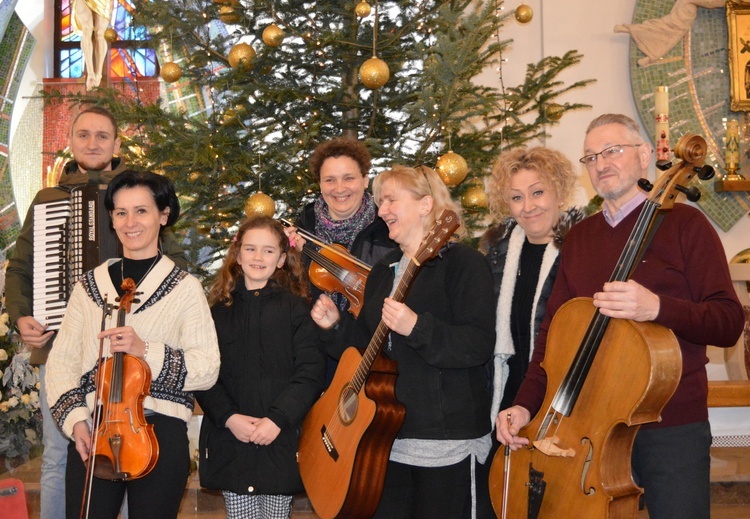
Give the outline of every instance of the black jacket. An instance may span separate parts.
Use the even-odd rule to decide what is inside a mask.
[[[406,407],[406,417],[398,438],[439,439],[469,439],[481,437],[490,431],[489,415],[490,395],[484,366],[491,357],[495,342],[494,319],[494,302],[491,273],[482,255],[464,244],[454,244],[441,255],[425,263],[413,281],[405,302],[418,316],[417,324],[408,338],[391,332],[392,346],[384,346],[384,352],[399,363],[396,396]],[[395,273],[390,265],[400,260],[402,253],[399,249],[392,252],[373,267],[366,286],[364,306],[356,322],[349,314],[343,314],[338,329],[324,334],[328,353],[338,358],[348,344],[362,347],[367,345],[381,319],[383,300],[390,295]]]
[[[499,295],[502,281],[510,236],[517,223],[514,219],[508,218],[496,226],[488,229],[480,240],[479,248],[485,254],[490,265],[493,277],[493,285],[496,302]],[[560,259],[558,255],[542,288],[534,317],[534,333],[536,337],[545,314],[547,301],[551,293],[557,273]],[[580,221],[586,216],[582,210],[574,207],[563,212],[554,228],[554,236],[553,241],[559,249],[565,236],[571,227]]]
[[[306,414],[321,392],[325,367],[324,355],[320,346],[317,328],[309,316],[310,308],[302,299],[281,288],[271,281],[264,289],[248,291],[242,286],[235,291],[231,308],[218,304],[211,307],[219,341],[221,360],[219,379],[213,389],[195,394],[204,412],[199,441],[200,449],[199,471],[201,485],[207,488],[226,490],[239,494],[293,494],[303,490],[296,459],[300,426]],[[225,425],[228,418],[236,413],[258,417],[269,417],[282,431],[268,447],[239,442]]]

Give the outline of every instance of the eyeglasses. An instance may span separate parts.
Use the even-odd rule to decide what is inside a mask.
[[[609,161],[614,159],[624,152],[624,147],[637,147],[642,145],[643,143],[637,144],[619,144],[608,147],[597,153],[586,155],[579,159],[579,162],[587,166],[594,166],[597,162],[597,158],[600,154],[605,161]]]

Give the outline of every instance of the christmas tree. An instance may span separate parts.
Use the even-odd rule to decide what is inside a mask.
[[[307,164],[315,145],[332,137],[349,136],[365,141],[372,153],[375,172],[396,164],[440,166],[441,175],[467,209],[469,226],[477,231],[484,221],[486,202],[482,180],[501,151],[543,137],[545,125],[554,124],[564,112],[584,106],[554,102],[561,95],[590,81],[579,81],[567,86],[557,79],[560,72],[581,61],[576,50],[529,65],[524,83],[513,88],[502,86],[502,56],[510,42],[499,39],[504,21],[515,13],[503,11],[501,1],[455,0],[451,1],[411,0],[360,2],[345,0],[296,1],[292,0],[157,0],[137,2],[133,21],[148,28],[160,59],[167,95],[161,105],[145,105],[104,89],[72,100],[106,103],[131,130],[122,146],[128,163],[169,175],[182,197],[183,216],[178,224],[198,274],[207,274],[220,258],[232,231],[248,211],[269,210],[289,219],[316,195],[317,186]],[[490,65],[499,70],[498,87],[481,86],[471,80]],[[468,164],[468,176],[462,181],[463,160]]]

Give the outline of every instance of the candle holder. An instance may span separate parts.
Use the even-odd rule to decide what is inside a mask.
[[[739,172],[740,169],[738,164],[732,163],[727,166],[726,173],[721,180],[716,180],[714,183],[714,192],[727,192],[750,191],[750,180],[746,180]]]

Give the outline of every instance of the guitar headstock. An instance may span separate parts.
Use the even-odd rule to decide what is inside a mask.
[[[678,142],[674,150],[675,157],[682,160],[671,167],[659,177],[650,192],[649,200],[659,206],[660,210],[668,210],[672,208],[679,193],[685,193],[690,201],[696,201],[700,196],[700,191],[694,187],[686,187],[690,180],[697,174],[702,179],[710,178],[713,174],[713,170],[707,166],[702,168],[706,158],[707,146],[703,137],[693,134],[685,134]]]
[[[448,210],[444,210],[438,218],[432,228],[423,240],[413,259],[420,264],[436,256],[440,250],[460,226],[459,219],[455,212]]]

